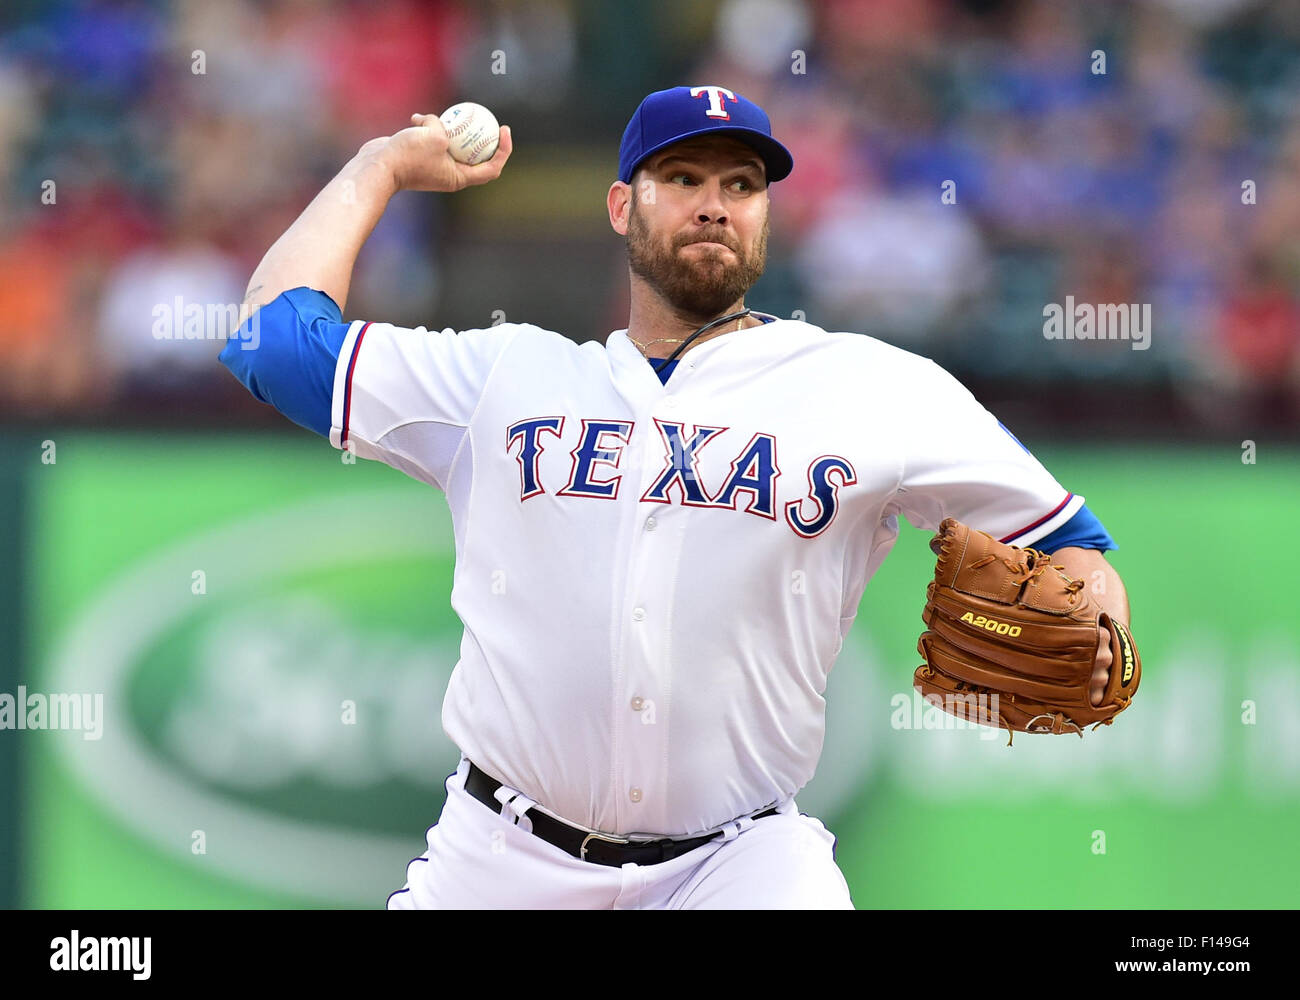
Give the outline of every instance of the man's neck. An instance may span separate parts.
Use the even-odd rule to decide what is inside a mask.
[[[699,328],[716,319],[745,309],[743,297],[715,316],[701,317],[686,316],[674,309],[659,296],[634,277],[632,289],[632,300],[627,331],[628,338],[648,357],[665,358],[674,353]],[[719,325],[695,338],[678,357],[682,356],[702,344],[760,322],[752,317],[745,317]]]

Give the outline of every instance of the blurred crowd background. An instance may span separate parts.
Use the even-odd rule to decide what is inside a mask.
[[[725,85],[764,104],[796,164],[773,188],[769,269],[746,301],[757,309],[878,337],[944,363],[1099,516],[1116,539],[1145,668],[1141,696],[1114,731],[1025,748],[894,719],[894,698],[913,683],[919,595],[934,571],[926,533],[905,530],[864,600],[829,684],[826,753],[799,806],[827,821],[859,907],[1042,906],[1041,886],[987,878],[1034,857],[1076,907],[1186,909],[1294,906],[1300,821],[1300,620],[1289,597],[1296,547],[1275,540],[1300,496],[1300,16],[1295,0],[0,0],[0,524],[0,692],[103,692],[108,722],[101,741],[52,732],[0,733],[0,908],[380,906],[415,854],[459,753],[435,720],[463,635],[451,604],[455,547],[446,509],[419,483],[377,463],[352,463],[250,396],[216,358],[252,270],[271,243],[363,142],[466,99],[488,105],[515,133],[515,154],[499,181],[454,195],[399,194],[361,254],[344,317],[462,330],[524,320],[589,341],[627,323],[626,257],[604,209],[624,125],[645,93],[677,84]],[[1044,308],[1069,302],[1150,306],[1149,345],[1046,339]],[[1204,601],[1207,546],[1227,599]]]
[[[577,0],[500,2],[305,0],[6,0],[0,11],[0,410],[10,423],[55,418],[90,423],[286,423],[250,398],[215,358],[222,345],[207,314],[202,337],[160,336],[157,310],[192,303],[238,303],[260,255],[362,142],[404,126],[411,111],[437,112],[462,99],[488,104],[515,132],[516,156],[497,184],[458,196],[399,195],[364,251],[345,316],[463,330],[504,318],[538,323],[583,341],[626,323],[626,265],[603,208],[623,125],[646,92],[683,83],[720,83],[764,104],[796,161],[793,175],[773,188],[769,271],[747,301],[754,308],[880,337],[943,362],[1021,432],[1225,435],[1296,432],[1300,412],[1300,3],[1229,0],[1030,2],[1023,0],[666,0],[640,4]],[[1069,296],[1077,302],[1151,304],[1151,345],[1047,341],[1042,309]]]

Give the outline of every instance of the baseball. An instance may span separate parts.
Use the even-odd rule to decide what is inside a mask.
[[[451,107],[440,115],[440,119],[447,133],[450,144],[449,151],[455,161],[471,165],[489,160],[496,152],[499,142],[499,124],[492,112],[482,105],[471,102],[462,102]]]

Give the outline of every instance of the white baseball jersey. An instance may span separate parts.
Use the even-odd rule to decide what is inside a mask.
[[[954,378],[932,362],[864,335],[828,332],[800,321],[778,320],[712,339],[689,350],[664,385],[623,330],[584,345],[526,323],[443,333],[356,321],[347,332],[335,373],[330,440],[445,491],[455,526],[456,566],[451,602],[465,627],[460,654],[443,706],[443,728],[471,761],[569,823],[614,834],[681,836],[703,833],[792,796],[812,778],[823,745],[825,684],[868,581],[895,541],[899,515],[930,531],[949,515],[1023,546],[1049,534],[1082,507]]]

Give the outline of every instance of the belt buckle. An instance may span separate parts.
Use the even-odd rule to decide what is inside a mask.
[[[588,848],[588,842],[594,839],[618,845],[626,845],[631,843],[632,841],[628,839],[619,838],[593,832],[587,834],[584,838],[580,847],[580,860],[586,861],[586,855]]]

